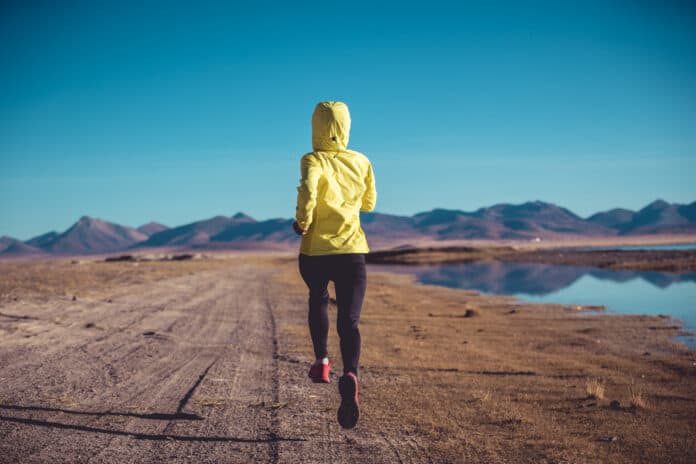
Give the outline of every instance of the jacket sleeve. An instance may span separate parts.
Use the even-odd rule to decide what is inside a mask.
[[[370,211],[374,210],[376,203],[377,195],[373,170],[371,164],[368,164],[368,169],[365,181],[366,189],[365,193],[363,194],[362,201],[361,211]]]
[[[321,175],[321,167],[315,156],[309,154],[302,157],[300,165],[301,171],[300,185],[296,188],[298,193],[297,198],[296,214],[295,218],[300,228],[306,230],[310,227],[317,201],[317,192],[318,182]]]

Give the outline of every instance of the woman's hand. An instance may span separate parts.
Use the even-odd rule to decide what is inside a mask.
[[[293,223],[293,229],[297,235],[303,236],[307,234],[307,230],[305,230],[301,229],[296,221],[294,222]]]

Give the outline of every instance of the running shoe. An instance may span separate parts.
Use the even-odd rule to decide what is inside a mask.
[[[343,428],[350,429],[354,428],[358,421],[359,417],[358,394],[358,379],[354,373],[350,372],[343,375],[339,380],[339,392],[341,396],[341,404],[338,410],[338,422]]]
[[[329,375],[330,369],[330,364],[324,364],[318,359],[311,367],[308,375],[314,383],[330,383],[330,379]]]

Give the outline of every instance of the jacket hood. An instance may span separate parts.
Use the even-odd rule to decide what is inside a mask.
[[[345,150],[348,145],[351,122],[349,111],[347,105],[341,102],[320,102],[315,108],[312,118],[312,143],[314,151],[336,151]]]

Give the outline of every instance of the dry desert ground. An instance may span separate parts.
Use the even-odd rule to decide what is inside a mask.
[[[306,293],[293,254],[221,253],[189,261],[113,262],[82,258],[0,262],[0,462],[55,463],[195,462],[200,463],[300,462],[429,463],[696,463],[696,351],[671,339],[680,330],[671,319],[654,316],[613,316],[573,311],[561,305],[524,304],[511,298],[417,284],[408,276],[371,272],[362,320],[361,419],[356,429],[344,431],[336,423],[338,342],[332,329],[329,346],[334,366],[332,384],[312,384],[306,376],[312,357],[306,321]]]

